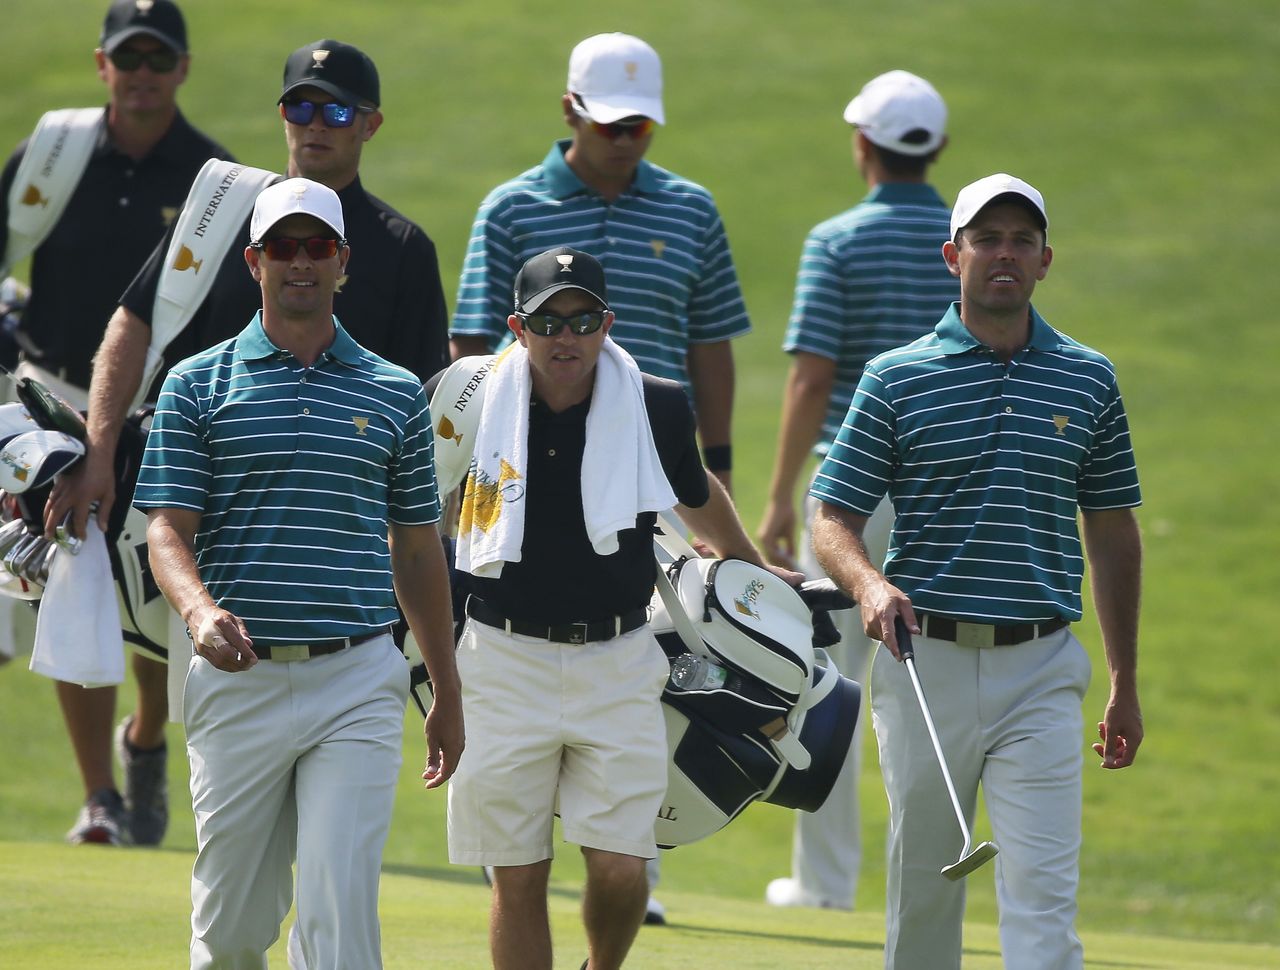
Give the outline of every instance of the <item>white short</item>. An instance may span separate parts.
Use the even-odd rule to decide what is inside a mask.
[[[572,645],[512,634],[469,619],[458,647],[457,662],[462,684],[468,746],[448,789],[448,834],[450,862],[466,865],[526,865],[552,857],[553,815],[560,814],[566,842],[644,858],[655,857],[654,822],[667,786],[667,753],[660,695],[669,674],[669,662],[646,626],[611,640]]]

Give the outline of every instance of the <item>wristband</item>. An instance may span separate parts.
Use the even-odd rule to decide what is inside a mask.
[[[732,449],[730,444],[703,447],[703,455],[705,467],[712,472],[729,472],[732,467]]]

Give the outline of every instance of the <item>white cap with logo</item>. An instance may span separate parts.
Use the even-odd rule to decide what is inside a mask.
[[[938,148],[944,141],[947,117],[946,105],[940,95],[928,81],[905,70],[894,70],[878,76],[867,83],[845,109],[844,120],[860,129],[873,144],[898,153],[913,156],[927,155]],[[902,139],[917,132],[909,142]]]
[[[978,180],[962,188],[957,196],[950,220],[950,233],[953,240],[959,230],[967,226],[983,208],[1003,196],[1013,196],[1012,201],[1022,200],[1037,218],[1041,228],[1047,232],[1048,222],[1044,201],[1041,193],[1028,183],[1014,176],[1004,173],[997,173]]]
[[[570,93],[578,95],[591,119],[604,124],[639,115],[664,124],[661,62],[655,50],[645,42],[631,35],[616,32],[595,35],[580,42],[573,50],[570,57],[567,88]]]
[[[337,194],[326,185],[304,178],[291,178],[274,183],[262,191],[256,199],[250,222],[250,241],[257,244],[278,221],[295,214],[310,215],[326,224],[342,239],[345,235],[342,206]]]

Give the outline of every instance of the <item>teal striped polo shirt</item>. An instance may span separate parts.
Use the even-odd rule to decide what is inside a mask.
[[[492,190],[479,207],[465,258],[451,330],[454,336],[488,336],[496,348],[509,334],[506,321],[513,308],[514,279],[519,268],[533,256],[559,245],[573,246],[596,257],[605,269],[610,304],[617,318],[610,335],[634,357],[643,372],[689,385],[686,363],[688,344],[721,342],[750,332],[750,325],[723,224],[710,193],[703,187],[642,159],[631,186],[612,204],[587,187],[564,161],[569,139],[555,143],[542,163]]]
[[[948,237],[950,209],[932,186],[918,183],[888,183],[876,186],[856,207],[819,224],[809,233],[803,248],[790,318],[782,350],[811,353],[835,361],[834,382],[821,433],[813,451],[824,457],[841,426],[866,362],[882,352],[907,343],[931,331],[948,305],[960,297],[959,280],[949,272],[940,251]]]
[[[428,525],[441,517],[433,464],[433,437],[425,392],[416,376],[360,347],[335,320],[336,338],[311,368],[273,345],[263,330],[260,313],[239,335],[174,366],[163,383],[133,502],[139,509],[180,508],[201,512],[195,555],[202,580],[216,602],[243,620],[252,639],[265,643],[292,643],[351,636],[389,625],[397,619],[386,524]]]
[[[1126,416],[1112,364],[1104,356],[1054,330],[1033,309],[1030,343],[1006,365],[968,333],[954,303],[932,333],[873,359],[866,368],[842,428],[809,491],[817,499],[868,516],[887,489],[897,514],[884,571],[888,579],[909,595],[915,608],[995,624],[1081,617],[1082,558],[1076,511],[1124,508],[1142,504]]]

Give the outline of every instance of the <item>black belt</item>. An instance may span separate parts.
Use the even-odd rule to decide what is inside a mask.
[[[1006,625],[996,625],[970,622],[943,615],[916,611],[921,626],[922,636],[949,641],[968,646],[1011,646],[1051,634],[1068,626],[1070,622],[1060,617],[1041,622]]]
[[[258,658],[264,660],[287,661],[305,660],[318,656],[336,653],[351,647],[364,643],[388,633],[388,628],[380,628],[370,632],[347,638],[316,641],[303,644],[294,644],[254,645],[253,650]]]
[[[510,619],[489,606],[473,594],[467,599],[466,614],[479,622],[517,634],[561,643],[576,644],[608,640],[639,628],[648,621],[647,609],[641,608],[603,620],[588,622],[553,624]]]

